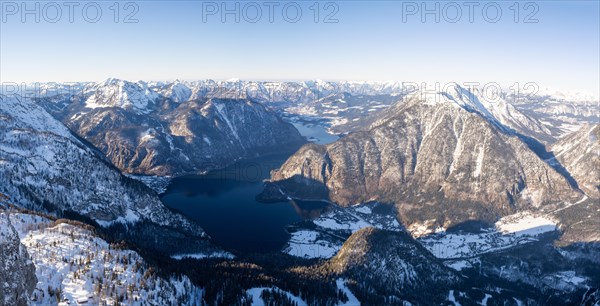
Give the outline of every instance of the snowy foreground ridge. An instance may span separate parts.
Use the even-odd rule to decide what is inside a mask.
[[[193,285],[187,277],[183,276],[166,279],[158,276],[136,252],[117,248],[109,244],[87,229],[74,225],[51,220],[38,216],[11,212],[10,217],[12,224],[18,232],[21,242],[26,248],[36,268],[37,284],[31,298],[32,305],[73,305],[78,304],[103,305],[112,305],[117,301],[125,305],[188,305],[201,299],[203,291]],[[0,227],[8,226],[4,214],[0,212]]]
[[[122,305],[200,305],[204,295],[204,290],[195,286],[186,276],[172,276],[168,278],[159,277],[138,253],[109,244],[83,225],[67,220],[54,221],[41,216],[23,213],[8,213],[11,225],[15,228],[22,243],[26,248],[34,265],[37,283],[31,298],[31,305],[113,305],[118,302]],[[301,298],[275,287],[271,288],[264,287],[246,290],[251,299],[252,305],[266,305],[260,294],[266,289],[273,290],[288,297],[299,305],[308,305]],[[198,259],[207,258],[233,258],[232,254],[224,252],[216,253],[175,255],[173,259],[192,258]],[[7,212],[0,212],[0,228],[9,228],[6,216]],[[357,301],[345,286],[338,282],[338,286],[354,299],[350,301]],[[343,305],[359,305],[347,303]]]

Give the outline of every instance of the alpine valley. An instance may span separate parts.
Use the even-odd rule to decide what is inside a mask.
[[[340,81],[270,82],[240,80],[152,82],[110,79],[96,83],[59,83],[27,84],[25,90],[7,86],[0,88],[0,305],[533,305],[600,305],[600,102],[599,98],[542,88],[533,92],[503,90],[491,95],[483,87],[454,83],[427,89],[413,83]]]

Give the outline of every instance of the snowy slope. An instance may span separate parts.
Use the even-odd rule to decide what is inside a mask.
[[[261,296],[265,290],[278,292],[276,293],[284,295],[290,300],[296,303],[296,305],[301,306],[308,305],[302,299],[288,292],[282,290],[276,287],[270,288],[272,287],[258,287],[252,288],[246,291],[252,299],[251,306],[260,306],[271,305],[266,303]]]
[[[71,224],[54,221],[38,216],[11,212],[10,217],[36,268],[37,284],[31,298],[35,305],[100,304],[113,305],[116,300],[127,305],[192,305],[198,303],[202,295],[202,290],[194,286],[186,276],[165,278],[160,278],[136,252],[120,248],[110,244],[98,237],[88,229]],[[5,213],[1,213],[0,220],[5,220]],[[8,225],[0,221],[0,228]]]
[[[113,222],[135,222],[147,216],[162,225],[169,221],[162,217],[173,218],[151,192],[142,188],[138,191],[126,185],[127,181],[120,173],[99,159],[94,152],[75,138],[66,127],[54,119],[42,109],[31,102],[14,97],[0,96],[0,116],[4,119],[0,123],[1,134],[0,157],[4,166],[0,172],[0,177],[12,183],[0,185],[0,191],[10,196],[12,201],[31,208],[38,206],[40,202],[45,201],[55,205],[65,205],[61,209],[72,209],[107,225]]]
[[[0,95],[2,117],[3,121],[10,120],[14,129],[23,129],[39,131],[47,131],[58,136],[74,141],[74,137],[67,127],[55,119],[40,107],[36,107],[33,103],[29,102],[25,99],[17,96],[11,96],[11,97]]]
[[[10,202],[29,209],[57,213],[69,211],[91,218],[103,226],[125,224],[155,227],[153,235],[159,235],[159,231],[172,231],[189,234],[201,241],[205,235],[202,229],[185,218],[168,210],[160,201],[157,195],[141,183],[125,177],[120,172],[98,156],[95,152],[72,135],[64,126],[54,119],[40,107],[26,99],[21,100],[15,97],[0,96],[0,166],[0,192],[10,197]]]

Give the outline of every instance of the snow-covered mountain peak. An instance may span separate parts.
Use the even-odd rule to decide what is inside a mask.
[[[177,80],[172,83],[165,86],[163,90],[160,91],[160,94],[164,96],[169,98],[175,102],[179,103],[184,102],[189,100],[192,94],[192,89],[187,83]]]
[[[479,100],[475,93],[461,86],[457,83],[450,83],[442,89],[441,94],[448,100],[456,103],[463,106],[473,106],[477,108],[481,108]]]
[[[488,109],[490,107],[490,103],[484,99],[480,99],[480,95],[478,91],[474,89],[470,90],[456,83],[450,83],[441,88],[430,89],[428,88],[422,88],[408,95],[408,100],[416,98],[417,101],[428,105],[433,105],[448,104],[461,107],[469,111],[476,111],[485,116],[487,115],[491,115]]]
[[[149,106],[153,104],[159,97],[158,93],[150,89],[147,83],[140,81],[135,83],[118,79],[111,78],[92,86],[90,89],[93,93],[85,102],[86,107],[91,108],[114,107],[119,107],[127,109],[134,109],[143,112],[147,112]]]
[[[534,118],[524,114],[504,99],[504,98],[499,92],[485,91],[481,88],[473,87],[468,88],[457,83],[450,83],[441,88],[432,89],[424,88],[413,92],[407,96],[407,101],[415,101],[408,104],[421,103],[430,106],[448,106],[459,107],[469,112],[476,113],[502,130],[528,135],[534,135],[545,142],[551,133],[546,126]]]
[[[107,79],[97,84],[103,86],[118,85],[123,84],[127,81],[116,78],[107,78]]]

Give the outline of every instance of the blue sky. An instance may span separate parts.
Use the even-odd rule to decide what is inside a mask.
[[[456,16],[452,6],[440,1],[440,22],[436,23],[431,13],[423,23],[419,12],[402,18],[412,4],[421,5],[422,1],[336,1],[326,10],[324,1],[319,3],[320,10],[319,23],[314,23],[313,1],[301,2],[302,16],[298,22],[292,23],[283,19],[282,2],[274,8],[274,23],[268,21],[268,6],[256,1],[263,14],[257,23],[248,23],[243,17],[254,18],[253,6],[247,6],[249,15],[243,15],[242,9],[248,2],[240,2],[240,23],[236,23],[232,14],[222,23],[220,14],[203,16],[204,9],[213,4],[221,5],[223,1],[152,1],[134,2],[139,9],[135,16],[137,23],[122,23],[127,11],[121,1],[119,23],[114,22],[113,2],[98,2],[103,13],[98,22],[90,23],[83,19],[82,4],[74,9],[74,23],[68,22],[68,7],[62,7],[62,14],[57,23],[46,22],[56,15],[50,6],[43,16],[42,8],[46,3],[40,1],[40,23],[36,23],[31,13],[23,23],[19,11],[14,16],[6,11],[15,8],[3,1],[0,24],[0,81],[97,81],[112,77],[134,80],[213,79],[292,80],[315,79],[342,80],[455,81],[497,82],[503,84],[535,82],[541,85],[598,94],[600,79],[600,10],[598,1],[554,1],[534,2],[535,7],[525,7],[525,2],[519,2],[519,22],[515,22],[513,2],[499,2],[503,14],[495,24],[484,19],[495,17],[494,9],[490,7],[484,17],[483,7],[485,2],[474,8],[473,23],[469,22],[468,7],[458,1],[462,14],[456,23],[446,22]],[[326,14],[336,7],[340,10],[335,15],[336,23],[323,23]],[[537,7],[536,23],[523,23],[525,17]],[[229,1],[226,5],[232,9],[236,2]],[[87,17],[94,17],[94,11],[89,9]],[[435,2],[427,2],[428,8],[434,8]],[[292,19],[294,10],[287,7]],[[27,2],[31,9],[36,2]]]

